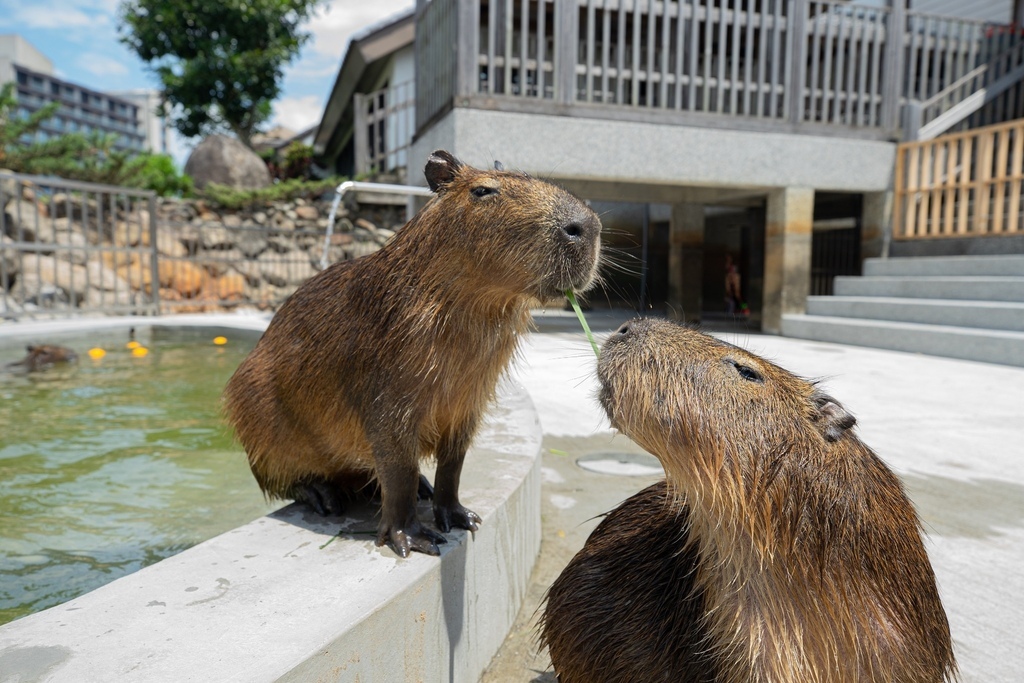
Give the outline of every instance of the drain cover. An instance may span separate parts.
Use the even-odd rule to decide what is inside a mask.
[[[663,469],[659,461],[654,456],[644,453],[608,452],[598,452],[581,457],[576,460],[577,465],[586,470],[603,474],[622,476],[657,476],[663,474]]]

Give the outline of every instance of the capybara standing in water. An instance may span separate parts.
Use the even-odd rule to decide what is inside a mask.
[[[684,326],[665,321],[639,320],[625,324],[606,341],[598,365],[601,401],[613,425],[661,460],[668,479],[630,498],[606,517],[551,587],[540,628],[560,683],[591,683],[673,681],[730,683],[753,682],[936,683],[956,677],[956,669],[948,625],[921,536],[919,520],[897,477],[854,435],[854,417],[816,386],[755,355]]]
[[[465,452],[523,333],[530,329],[530,304],[587,288],[595,277],[600,243],[600,221],[593,211],[570,193],[524,174],[467,167],[445,151],[431,154],[424,173],[436,196],[378,252],[356,260],[334,264],[306,282],[282,305],[258,343],[230,380],[225,391],[226,410],[261,487],[268,496],[306,502],[322,514],[341,512],[347,494],[375,480],[380,489],[382,510],[376,543],[389,543],[403,557],[411,550],[435,554],[444,537],[419,523],[415,513],[420,459],[437,456],[433,509],[437,527],[446,533],[453,527],[475,530],[480,518],[459,503],[458,489]]]
[[[7,364],[6,368],[16,371],[33,372],[43,370],[58,364],[73,362],[77,360],[77,355],[72,349],[57,345],[44,344],[40,345],[27,345],[26,350],[26,356],[20,360]]]

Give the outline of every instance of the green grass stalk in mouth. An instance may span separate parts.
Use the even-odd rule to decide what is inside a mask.
[[[574,292],[571,289],[566,291],[566,295],[574,310],[580,322],[594,351],[596,357],[599,357],[599,349],[594,337],[584,316],[575,296]]]

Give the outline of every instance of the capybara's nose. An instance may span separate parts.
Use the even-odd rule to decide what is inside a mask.
[[[592,243],[599,239],[601,227],[600,222],[596,215],[585,205],[580,204],[571,207],[558,226],[556,232],[559,237],[566,242],[573,243]]]
[[[583,228],[578,222],[573,222],[559,228],[560,230],[567,239],[571,241],[579,241],[583,236]]]
[[[641,338],[650,326],[650,320],[640,317],[630,320],[620,325],[617,330],[608,337],[609,342],[613,341],[618,342],[636,338],[637,339]]]

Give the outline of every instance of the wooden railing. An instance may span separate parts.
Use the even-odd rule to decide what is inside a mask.
[[[945,136],[928,141],[903,143],[898,146],[895,185],[893,239],[918,239],[1023,234],[1021,192],[1024,179],[1024,119],[1012,122]]]
[[[884,137],[898,136],[906,103],[929,99],[979,66],[986,58],[1008,49],[1019,36],[983,22],[924,14],[903,9],[902,1],[882,8],[837,0],[418,0],[417,21],[417,128],[453,104],[589,116],[688,123],[711,113],[765,128],[852,131]]]

